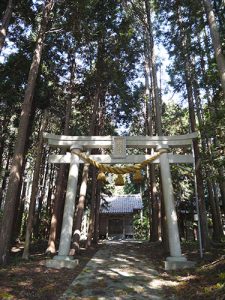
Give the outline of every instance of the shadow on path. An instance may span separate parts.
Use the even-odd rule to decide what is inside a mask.
[[[173,285],[176,283],[161,278],[160,274],[155,270],[151,262],[141,250],[142,242],[136,241],[107,241],[103,247],[99,250],[65,292],[60,298],[60,300],[85,299],[92,300],[97,299],[101,300],[112,299],[153,299],[157,300],[162,299],[169,299],[163,295],[162,287]]]

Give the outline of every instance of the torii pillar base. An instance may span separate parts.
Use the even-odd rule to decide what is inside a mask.
[[[53,259],[46,260],[45,265],[49,268],[59,269],[64,268],[72,269],[76,268],[79,263],[78,259],[75,259],[71,256],[67,256],[57,255],[56,257],[55,255]]]
[[[165,263],[165,270],[174,270],[190,268],[196,267],[195,266],[196,263],[192,261],[188,261],[184,256],[175,257],[169,256],[171,257],[167,257]]]

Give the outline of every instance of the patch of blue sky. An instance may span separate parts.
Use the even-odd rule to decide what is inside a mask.
[[[3,64],[5,62],[9,55],[14,54],[12,53],[17,53],[18,49],[15,47],[15,43],[12,42],[7,39],[6,40],[7,47],[4,47],[0,55],[0,63]]]

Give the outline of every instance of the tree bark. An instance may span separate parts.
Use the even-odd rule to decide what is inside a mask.
[[[55,200],[53,208],[53,213],[51,219],[50,231],[48,243],[48,248],[46,249],[46,253],[56,253],[56,244],[55,246],[56,239],[60,232],[62,221],[62,214],[65,198],[66,183],[67,183],[66,177],[67,173],[67,169],[65,165],[60,164],[59,170],[57,176],[56,183]],[[74,83],[75,73],[76,62],[75,61],[75,55],[73,55],[70,62],[71,66],[70,75],[70,94],[66,102],[66,109],[64,129],[63,131],[64,135],[69,135],[69,131],[70,127],[69,125],[71,116],[72,95],[72,88]],[[66,150],[62,149],[60,154],[65,154]]]
[[[73,241],[72,250],[70,254],[71,255],[75,255],[75,253],[79,253],[80,245],[80,241],[81,229],[83,214],[85,206],[85,201],[87,189],[88,174],[89,170],[89,165],[85,163],[82,175],[82,179],[78,204],[76,210],[74,232],[73,237]]]
[[[31,110],[34,90],[40,64],[41,58],[47,26],[50,15],[53,5],[53,0],[46,0],[43,6],[43,11],[41,23],[34,53],[32,62],[29,73],[27,86],[26,87],[18,131],[17,141],[15,146],[13,159],[8,188],[6,197],[6,201],[3,215],[2,226],[0,236],[1,243],[0,246],[0,264],[6,264],[7,260],[8,253],[9,247],[9,242],[11,237],[13,220],[17,192],[21,176],[22,176],[21,172],[24,156],[24,152]]]
[[[211,36],[217,64],[221,80],[222,88],[225,99],[225,57],[223,54],[222,44],[220,38],[220,36],[215,16],[212,5],[210,0],[203,0],[204,5],[207,16],[208,22],[210,28],[210,32]]]
[[[199,204],[200,216],[201,230],[203,246],[206,249],[208,249],[210,244],[209,241],[208,231],[207,216],[205,204],[204,189],[203,183],[203,179],[201,167],[200,151],[199,148],[198,141],[195,139],[193,142],[193,148],[195,156],[196,173],[197,185],[198,200]],[[196,122],[194,106],[193,95],[192,88],[190,80],[190,68],[189,61],[185,61],[185,75],[186,87],[188,98],[189,110],[189,114],[191,130],[193,132],[197,131],[196,130]]]
[[[94,230],[95,218],[95,202],[96,196],[97,178],[97,171],[95,167],[93,167],[92,176],[92,185],[91,202],[90,212],[89,223],[88,232],[86,244],[86,248],[89,248],[91,245],[92,238]]]
[[[207,181],[208,197],[211,210],[212,219],[213,233],[212,239],[215,241],[220,242],[222,237],[221,232],[222,225],[220,221],[221,221],[220,216],[219,216],[217,211],[215,199],[214,198],[213,187],[209,174],[207,174],[209,177],[207,177]]]
[[[37,148],[36,158],[33,175],[33,179],[31,195],[29,206],[29,210],[27,222],[26,233],[25,241],[24,245],[24,249],[22,257],[23,259],[27,259],[29,258],[29,254],[30,240],[32,232],[33,226],[33,222],[35,209],[36,201],[38,190],[38,186],[40,174],[40,170],[42,158],[43,146],[44,139],[43,138],[43,134],[46,129],[47,123],[47,111],[44,112],[42,123],[41,126],[39,133],[39,140]]]
[[[194,103],[193,94],[193,86],[192,88],[193,80],[193,70],[191,64],[191,58],[189,53],[186,49],[190,49],[190,36],[184,30],[184,25],[181,16],[179,1],[176,1],[177,5],[177,22],[179,27],[181,39],[181,45],[184,50],[183,52],[184,66],[184,79],[187,93],[190,127],[191,132],[196,132],[196,120]],[[203,248],[208,249],[210,245],[210,242],[208,232],[207,215],[205,203],[204,188],[203,181],[203,177],[201,167],[201,162],[200,151],[197,139],[193,139],[193,149],[195,157],[195,164],[196,168],[195,172],[197,183],[197,188],[199,212],[199,216],[200,220],[199,221],[201,225],[201,230],[202,244]]]
[[[151,13],[150,5],[148,0],[145,0],[146,13],[147,17],[148,29],[147,27],[148,36],[148,40],[147,44],[149,55],[149,66],[152,74],[153,90],[153,97],[155,106],[156,120],[156,131],[159,136],[163,135],[162,134],[161,107],[161,102],[158,87],[157,73],[155,59],[154,42],[152,30]]]
[[[46,204],[46,214],[49,218],[50,219],[52,208],[52,196],[53,190],[54,174],[54,168],[52,164],[51,164],[49,169],[49,166],[47,172],[46,170],[47,175],[46,180],[47,181],[46,184],[48,184],[48,190]],[[48,162],[47,165],[49,165]]]
[[[75,253],[79,252],[80,244],[80,240],[82,220],[83,215],[84,211],[86,194],[87,190],[87,185],[89,169],[89,165],[85,164],[83,169],[81,186],[79,198],[75,216],[75,225],[74,229],[73,242],[71,251],[71,255],[75,255]],[[99,91],[97,88],[97,92],[94,98],[93,109],[92,115],[91,117],[89,135],[91,136],[95,134],[96,126],[96,120],[99,104]],[[90,228],[89,235],[90,236],[93,232],[92,228]],[[87,242],[87,244],[91,243],[91,237],[89,237],[89,242]],[[90,150],[86,152],[90,153]],[[94,219],[90,221],[91,223]]]
[[[205,127],[202,110],[203,111],[198,88],[198,84],[196,78],[194,59],[192,59],[191,68],[193,69],[194,73],[194,79],[192,79],[193,83],[193,92],[195,100],[197,117],[199,125],[201,129],[201,136],[202,152],[203,150],[205,156],[209,158],[211,162],[209,165],[204,166],[204,170],[206,175],[207,181],[208,196],[210,207],[212,217],[213,229],[213,239],[217,241],[220,241],[223,235],[223,234],[220,210],[216,199],[216,195],[213,191],[214,178],[210,178],[213,171],[213,160],[211,156],[209,144],[210,144],[210,142],[207,137],[207,135],[205,131]]]
[[[147,20],[147,26],[146,31],[147,42],[146,44],[148,60],[149,78],[151,78],[152,86],[152,92],[153,104],[151,107],[151,114],[153,114],[153,107],[155,107],[155,119],[156,135],[163,136],[162,127],[162,122],[161,117],[162,119],[161,101],[158,87],[157,72],[155,59],[154,42],[151,17],[151,9],[149,1],[145,0],[145,8]],[[160,215],[163,217],[164,213],[159,214],[159,208],[164,209],[164,205],[160,205],[160,200],[163,201],[163,193],[161,199],[156,196],[160,194],[157,191],[155,174],[156,170],[154,165],[150,165],[150,186],[152,219],[151,226],[151,230],[150,239],[156,241],[159,239],[159,232],[160,228],[159,227],[161,224],[160,219]],[[162,224],[165,230],[160,232],[164,232],[163,238],[165,247],[167,248],[168,241],[165,219],[163,219]],[[149,135],[153,135],[153,128],[149,128]],[[149,95],[150,97],[150,90]]]
[[[9,0],[3,17],[1,26],[0,27],[0,55],[4,46],[5,40],[6,38],[9,25],[12,14],[13,8],[13,0]]]
[[[224,167],[219,167],[218,171],[219,175],[219,185],[221,194],[222,202],[223,213],[225,214],[225,180]]]
[[[10,117],[8,116],[3,116],[3,120],[0,120],[0,129],[1,127],[0,134],[0,174],[2,173],[3,161],[3,154],[5,150],[6,143],[7,137],[9,134],[8,130],[9,126]]]
[[[97,85],[94,97],[93,98],[93,108],[91,117],[90,122],[89,135],[91,136],[97,134],[97,129],[100,127],[99,124],[101,118],[98,115],[100,104],[100,97],[104,98],[105,93],[102,82],[101,73],[104,64],[103,60],[104,48],[104,42],[99,41],[98,45],[97,64],[96,62],[97,70],[96,79]],[[75,233],[73,237],[73,241],[71,254],[75,255],[76,251],[79,252],[80,234],[82,219],[84,210],[85,200],[87,188],[88,175],[89,165],[85,166],[83,169],[82,179],[79,199],[75,217]],[[95,217],[94,213],[95,205],[93,201],[94,194],[92,194],[90,220],[87,239],[86,247],[90,247],[95,225]],[[94,190],[96,190],[96,183],[97,185],[96,178],[92,177]],[[97,175],[96,169],[95,172],[93,170],[93,176]],[[90,153],[90,149],[86,152]]]
[[[222,241],[220,240],[224,237],[223,228],[222,219],[220,207],[219,202],[218,192],[217,185],[217,184],[214,179],[212,182],[212,184],[214,196],[215,207],[217,216],[218,235],[216,237],[217,240]]]
[[[23,189],[24,184],[24,180],[22,176],[18,186],[16,199],[14,213],[13,221],[14,219],[12,230],[11,240],[11,244],[13,244],[17,238],[20,230],[18,227],[18,225],[19,215],[22,213],[23,215],[23,212],[20,211],[21,203],[23,195],[24,192],[24,195],[26,191],[24,190]],[[23,174],[25,169],[26,164],[26,160],[24,159],[21,171],[22,175]]]
[[[149,213],[150,235],[150,241],[158,241],[159,239],[159,223],[160,225],[159,216],[159,202],[157,198],[157,188],[156,183],[155,168],[154,164],[151,164],[147,167],[149,167],[149,173],[148,171],[149,179],[149,187],[148,185],[149,193]],[[149,80],[150,74],[148,56],[147,51],[147,47],[145,47],[146,51],[145,52],[145,86],[146,108],[146,117],[145,115],[146,123],[146,134],[149,136],[153,136],[153,110],[152,99],[150,91],[150,84]]]
[[[12,242],[16,240],[20,235],[22,231],[21,228],[24,214],[24,210],[26,198],[26,194],[27,184],[25,180],[23,183],[23,185],[21,191],[20,203],[19,204],[18,214],[16,218],[15,226],[13,229],[13,231]]]
[[[94,225],[93,242],[95,244],[97,244],[99,240],[99,217],[100,205],[101,197],[100,199],[101,187],[101,182],[99,181],[97,181],[96,193],[95,198],[96,203],[95,208],[95,221]]]
[[[9,148],[7,158],[5,169],[5,173],[3,178],[0,190],[0,209],[1,209],[3,201],[3,197],[4,191],[5,190],[8,176],[9,165],[10,163],[11,156],[10,145]]]

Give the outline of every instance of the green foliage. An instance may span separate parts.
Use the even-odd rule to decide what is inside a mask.
[[[9,300],[14,299],[14,296],[12,294],[4,292],[2,292],[4,293],[0,292],[0,298],[3,300]]]
[[[141,218],[139,214],[136,214],[134,217],[133,221],[134,233],[134,238],[140,240],[148,240],[149,236],[149,225],[148,218],[144,216],[142,217]]]
[[[225,281],[225,272],[222,272],[218,274],[219,279],[222,281],[223,284]]]
[[[128,174],[125,181],[125,186],[124,184],[123,190],[124,194],[136,194],[140,193],[140,186],[139,184],[135,184],[132,179],[132,175],[130,174]]]

